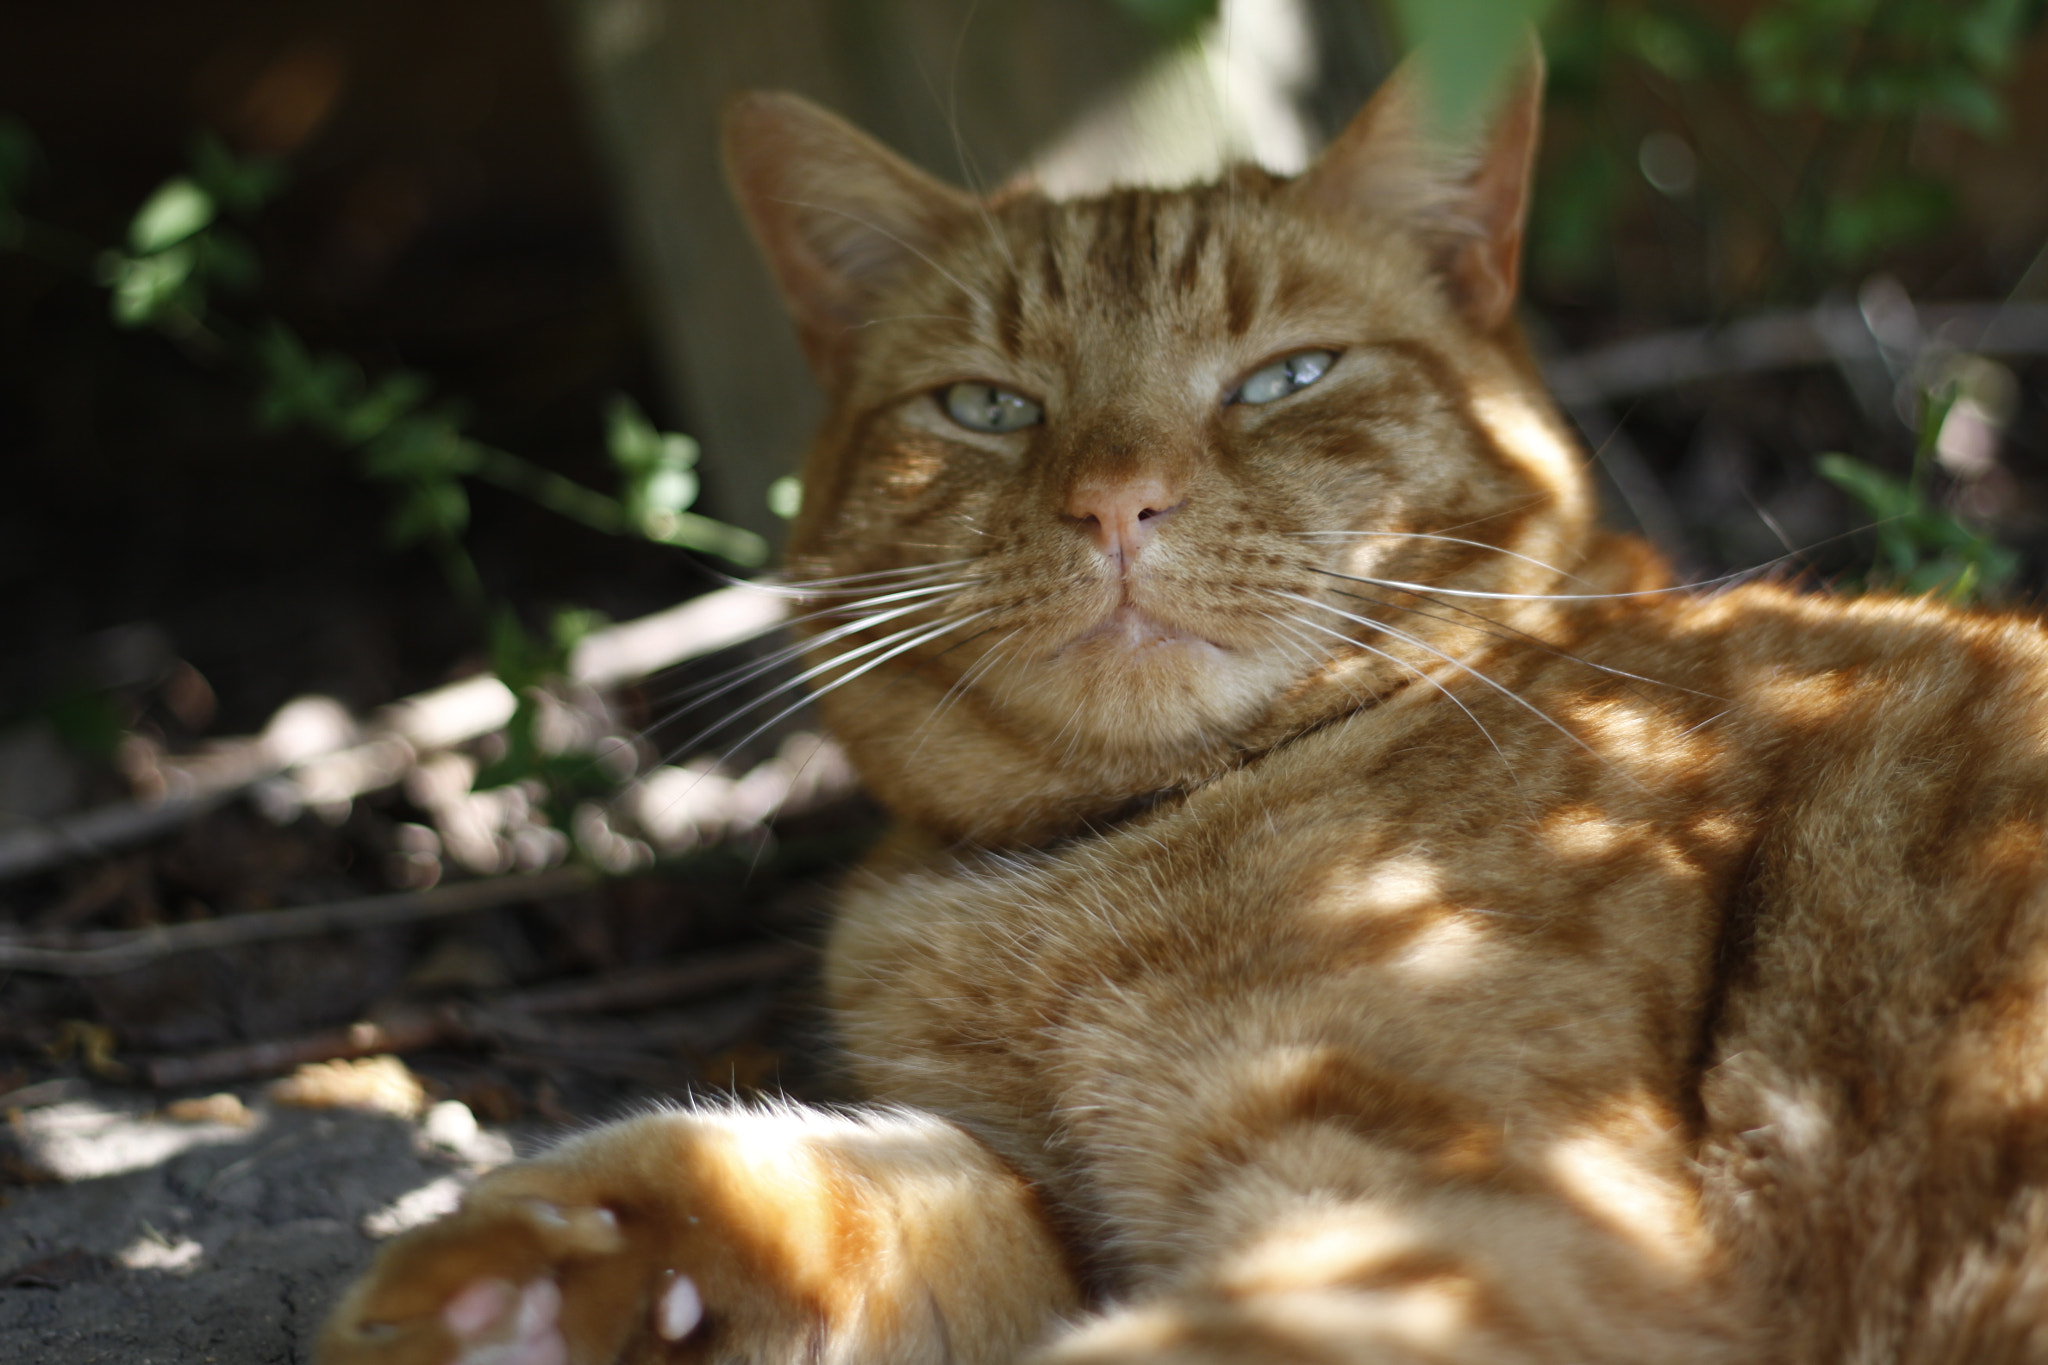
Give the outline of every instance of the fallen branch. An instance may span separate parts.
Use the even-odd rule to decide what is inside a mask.
[[[220,1084],[252,1077],[287,1072],[307,1063],[391,1053],[405,1053],[469,1038],[466,1026],[452,1009],[392,1016],[381,1022],[362,1021],[343,1029],[292,1039],[278,1039],[235,1046],[189,1056],[154,1059],[141,1067],[143,1073],[154,1088],[167,1089]]]
[[[1863,309],[1841,305],[1803,310],[1766,313],[1717,327],[1651,333],[1550,362],[1545,368],[1546,379],[1559,401],[1566,405],[1623,398],[1726,375],[1821,364],[1864,356],[1876,358],[1889,339],[1881,343]],[[1954,304],[1920,306],[1911,310],[1915,347],[1933,343],[1962,351],[1993,355],[2048,354],[2048,304]]]
[[[308,1063],[387,1053],[405,1053],[437,1046],[503,1041],[531,1046],[548,1035],[536,1016],[635,1008],[705,996],[787,975],[813,960],[813,950],[792,943],[770,943],[640,967],[504,994],[470,1004],[453,1003],[436,1008],[407,1011],[310,1036],[239,1045],[184,1057],[158,1058],[140,1067],[153,1087],[168,1089],[217,1084],[288,1071]]]
[[[261,737],[224,740],[205,755],[160,764],[171,789],[163,796],[122,802],[61,818],[0,831],[0,880],[22,876],[78,858],[101,855],[177,828],[264,781],[295,771],[306,773],[317,800],[346,800],[398,781],[421,755],[474,740],[507,724],[518,701],[494,675],[463,680],[383,707],[359,730],[334,703],[308,698],[288,704]],[[599,688],[615,686],[721,649],[771,629],[782,620],[786,604],[776,595],[743,585],[714,591],[665,611],[594,632],[576,647],[568,668],[572,680]]]
[[[19,939],[0,939],[0,969],[78,977],[127,971],[173,954],[407,923],[468,913],[513,902],[573,892],[598,884],[598,874],[584,867],[566,867],[543,872],[453,884],[422,891],[396,893],[328,904],[249,913],[175,925],[67,937],[59,946]]]
[[[723,953],[699,955],[677,961],[623,969],[596,977],[534,988],[505,997],[505,1004],[521,1012],[535,1014],[582,1013],[647,1007],[668,1001],[699,996],[781,974],[807,962],[812,950],[791,943],[768,943]]]

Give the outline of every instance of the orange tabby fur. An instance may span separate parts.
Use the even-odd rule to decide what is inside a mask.
[[[353,1362],[767,1362],[2048,1361],[2048,637],[2035,621],[1877,598],[1844,603],[1769,586],[1677,593],[1645,546],[1595,531],[1583,466],[1508,318],[1536,124],[1526,80],[1469,171],[1447,172],[1422,149],[1397,83],[1298,181],[1240,168],[1217,186],[1053,204],[1022,188],[980,202],[937,184],[793,97],[748,97],[731,114],[733,175],[834,405],[809,462],[790,568],[831,610],[807,620],[829,723],[901,823],[845,893],[825,969],[853,1072],[876,1100],[915,1112],[692,1109],[614,1125],[483,1180],[458,1215],[397,1242],[334,1315],[321,1359]],[[1043,422],[1003,434],[966,430],[933,397],[962,380],[993,384],[1041,404]],[[1321,380],[1268,404],[1228,401],[1248,374],[1313,349],[1338,356]]]

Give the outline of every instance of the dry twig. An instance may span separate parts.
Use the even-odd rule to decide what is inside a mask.
[[[637,1008],[699,997],[784,976],[807,964],[814,955],[811,949],[791,943],[769,943],[628,969],[589,978],[501,994],[476,1002],[403,1012],[315,1035],[240,1045],[182,1057],[158,1058],[141,1067],[152,1086],[163,1089],[216,1084],[286,1071],[306,1063],[384,1053],[403,1053],[443,1045],[503,1041],[530,1045],[548,1035],[538,1016]]]
[[[70,976],[98,976],[124,971],[179,953],[419,921],[472,912],[509,903],[581,890],[598,883],[598,874],[584,867],[565,867],[543,872],[503,877],[314,906],[296,907],[144,929],[64,936],[59,940],[0,939],[0,969]]]
[[[463,680],[383,707],[361,728],[322,714],[318,726],[274,724],[260,737],[221,741],[210,754],[163,764],[178,785],[165,797],[125,802],[0,832],[0,880],[23,876],[76,858],[99,855],[177,828],[263,781],[288,772],[305,772],[321,800],[344,800],[399,781],[421,755],[471,741],[506,724],[518,701],[495,676]],[[568,670],[574,681],[609,688],[729,646],[773,628],[782,619],[785,604],[776,595],[737,585],[709,593],[666,611],[594,632],[576,647]],[[281,711],[279,720],[301,720],[319,704],[304,698]]]

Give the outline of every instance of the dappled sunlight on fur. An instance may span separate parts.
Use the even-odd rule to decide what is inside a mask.
[[[1411,80],[1397,79],[1300,179],[1239,167],[1217,184],[1052,203],[1021,185],[981,201],[939,184],[801,100],[754,95],[734,107],[732,177],[833,406],[806,467],[787,580],[798,644],[701,688],[707,703],[788,668],[796,673],[713,727],[765,726],[806,687],[896,825],[841,892],[822,973],[850,1077],[883,1108],[846,1115],[790,1105],[650,1114],[484,1179],[455,1216],[397,1241],[336,1313],[324,1361],[484,1365],[681,1361],[1122,1365],[2008,1362],[2048,1359],[2048,636],[2036,620],[1885,598],[1843,602],[1751,580],[1682,589],[1646,545],[1596,530],[1584,459],[1548,402],[1510,315],[1538,104],[1532,69],[1471,157],[1438,157],[1417,140]]]

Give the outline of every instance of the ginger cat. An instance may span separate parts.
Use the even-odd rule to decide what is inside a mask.
[[[1303,177],[1240,168],[1217,185],[1053,203],[1022,187],[979,200],[934,182],[836,119],[789,95],[742,98],[728,120],[731,174],[834,407],[809,460],[790,573],[825,609],[804,619],[828,721],[900,826],[846,889],[824,969],[852,1070],[878,1107],[857,1112],[697,1106],[612,1124],[482,1180],[456,1215],[396,1242],[340,1304],[320,1346],[326,1365],[889,1362],[2048,1362],[2048,637],[2035,621],[1880,598],[1844,602],[1763,585],[1680,592],[1645,545],[1595,530],[1583,455],[1550,405],[1511,318],[1539,99],[1529,76],[1463,164],[1427,152],[1398,77]]]

